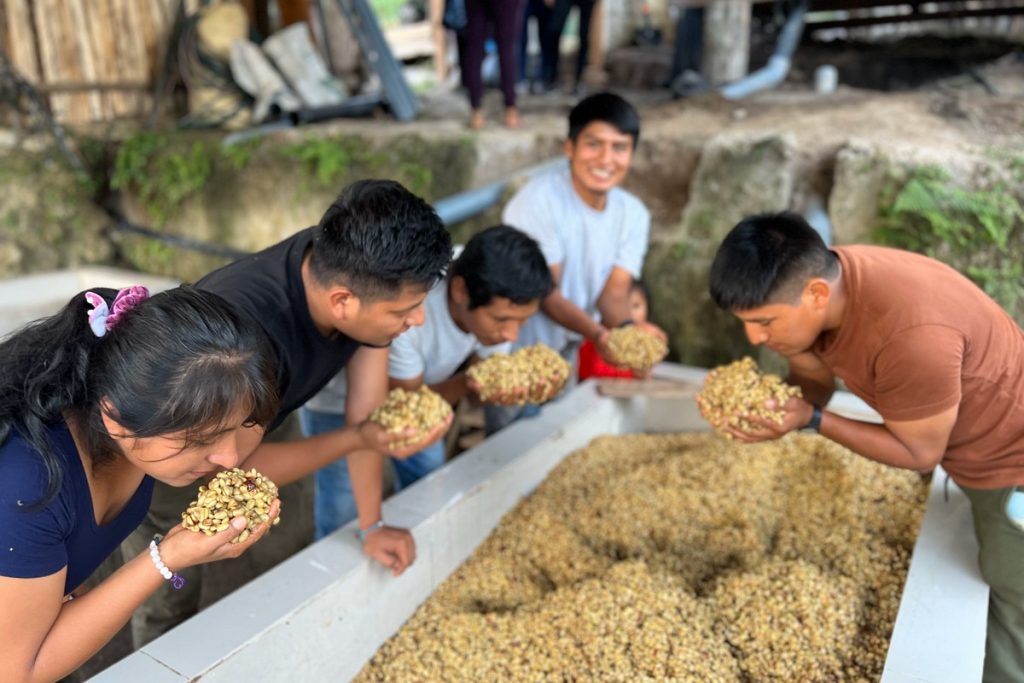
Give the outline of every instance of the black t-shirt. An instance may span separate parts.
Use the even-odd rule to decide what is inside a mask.
[[[308,228],[258,253],[242,258],[207,275],[195,284],[198,288],[218,294],[232,304],[237,310],[253,319],[266,333],[277,357],[278,367],[278,387],[281,397],[280,411],[270,429],[277,427],[291,412],[301,406],[329,382],[347,364],[361,343],[339,333],[327,339],[318,331],[309,313],[301,272],[302,261],[313,240],[313,228]]]

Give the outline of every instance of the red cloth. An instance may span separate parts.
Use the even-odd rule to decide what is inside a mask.
[[[608,363],[600,356],[595,345],[591,340],[587,339],[580,345],[579,356],[578,379],[582,381],[590,377],[619,378],[637,378],[631,370],[618,368]]]

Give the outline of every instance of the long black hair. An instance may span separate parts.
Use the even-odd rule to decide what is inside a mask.
[[[56,315],[31,323],[0,343],[0,445],[16,431],[42,456],[49,478],[46,492],[32,507],[44,507],[61,489],[63,469],[48,437],[49,429],[70,417],[76,421],[85,452],[96,464],[121,456],[121,451],[102,423],[103,411],[139,438],[176,433],[184,434],[185,447],[226,426],[227,419],[244,409],[249,424],[268,424],[276,415],[278,402],[273,355],[262,331],[215,294],[184,286],[153,295],[124,313],[103,338],[97,338],[90,328],[85,293],[78,294]],[[117,290],[100,288],[91,290],[112,306]]]

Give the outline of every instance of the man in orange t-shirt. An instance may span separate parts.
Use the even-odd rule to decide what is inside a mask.
[[[730,430],[737,439],[747,442],[774,439],[796,429],[810,428],[871,460],[924,473],[940,463],[971,501],[982,575],[990,587],[984,682],[1024,681],[1024,489],[1024,445],[1024,332],[993,300],[952,268],[921,255],[873,246],[847,246],[829,250],[815,231],[796,214],[754,216],[739,223],[720,245],[710,272],[710,292],[717,305],[739,317],[751,343],[769,347],[789,360],[789,382],[802,387],[803,397],[788,400],[782,425],[756,419],[757,431]],[[883,416],[883,425],[851,420],[821,409],[834,392],[836,378]]]

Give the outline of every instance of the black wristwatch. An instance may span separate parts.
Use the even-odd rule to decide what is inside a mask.
[[[816,433],[820,433],[821,424],[823,415],[822,408],[816,404],[812,404],[813,409],[810,421],[801,429],[814,431]]]

